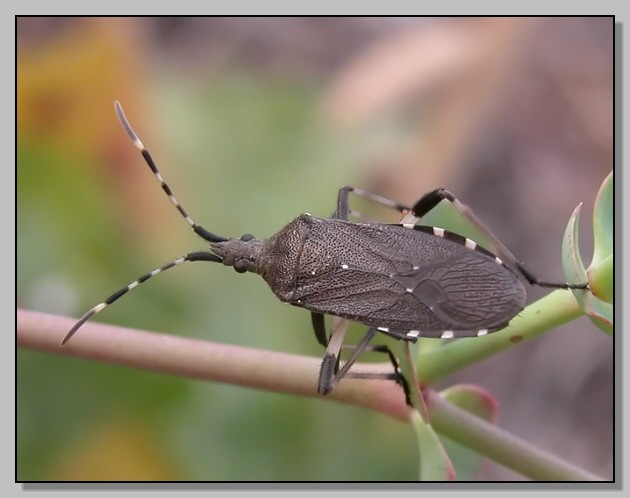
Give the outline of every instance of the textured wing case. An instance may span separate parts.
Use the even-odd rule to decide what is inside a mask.
[[[316,312],[341,316],[372,326],[404,330],[420,330],[425,335],[446,330],[463,331],[501,328],[524,307],[525,289],[515,273],[490,256],[453,241],[420,231],[396,225],[360,224],[337,220],[324,220],[304,215],[292,222],[269,241],[270,261],[283,261],[283,268],[272,266],[260,272],[280,299]]]

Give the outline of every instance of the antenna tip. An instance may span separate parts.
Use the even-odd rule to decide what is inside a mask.
[[[143,151],[145,148],[143,144],[132,129],[130,124],[126,117],[121,105],[119,101],[115,101],[114,104],[115,110],[118,117],[126,132],[129,136],[134,144],[139,150]]]
[[[65,335],[60,344],[60,347],[63,347],[70,339],[73,336],[77,329],[77,327],[74,327]]]

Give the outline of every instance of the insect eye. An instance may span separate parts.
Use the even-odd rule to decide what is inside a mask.
[[[241,273],[245,273],[247,270],[247,266],[248,266],[246,261],[241,259],[239,259],[235,261],[233,266],[236,272]]]

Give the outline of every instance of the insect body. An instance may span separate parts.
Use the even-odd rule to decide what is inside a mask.
[[[526,296],[524,287],[515,273],[479,246],[472,250],[464,244],[434,235],[432,227],[357,223],[336,219],[321,219],[305,214],[295,219],[267,241],[234,239],[211,244],[210,248],[226,265],[260,274],[278,297],[283,301],[318,313],[335,315],[369,325],[399,331],[402,338],[423,335],[441,336],[448,330],[467,332],[500,328],[524,306]]]
[[[503,328],[525,306],[526,294],[521,278],[534,285],[556,288],[586,288],[587,284],[574,285],[541,281],[528,271],[471,211],[446,190],[438,189],[426,194],[411,208],[359,189],[344,187],[339,190],[336,209],[330,220],[301,214],[268,240],[259,240],[249,234],[230,239],[215,234],[196,224],[183,208],[161,176],[150,154],[132,130],[118,102],[115,109],[126,131],[142,154],[162,188],[193,230],[210,244],[209,250],[190,253],[150,272],[118,291],[86,313],[67,334],[62,345],[89,319],[137,285],[166,270],[185,262],[204,261],[222,263],[240,272],[259,273],[280,300],[310,310],[316,339],[327,348],[320,372],[318,391],[325,394],[343,377],[364,377],[393,379],[405,384],[398,371],[396,360],[387,347],[368,345],[378,331],[406,341],[416,341],[418,337],[456,338],[483,335]],[[494,253],[483,248],[470,239],[440,228],[418,225],[419,220],[442,201],[450,201],[492,244]],[[350,359],[340,368],[339,357],[343,336],[327,335],[323,315],[332,315],[363,323],[369,327],[362,341],[356,346]],[[350,221],[351,216],[361,216],[349,208],[349,193],[365,197],[400,212],[402,216],[400,224],[360,223]],[[388,353],[395,372],[386,374],[355,374],[348,370],[363,351],[369,349]]]

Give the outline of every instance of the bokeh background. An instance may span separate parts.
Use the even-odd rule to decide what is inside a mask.
[[[560,241],[572,209],[583,200],[581,242],[586,262],[592,250],[590,216],[598,187],[613,165],[613,19],[604,18],[19,18],[17,22],[17,245],[17,302],[20,307],[75,317],[139,275],[179,255],[204,247],[164,196],[116,119],[112,101],[120,99],[133,125],[184,206],[199,223],[223,235],[268,237],[302,211],[325,217],[333,211],[337,188],[348,183],[409,204],[436,186],[446,186],[471,207],[534,272],[548,280],[562,280]],[[19,349],[17,357],[17,480],[408,480],[417,477],[417,455],[411,427],[352,406],[173,377]],[[613,476],[613,341],[584,318],[448,378],[442,383],[475,382],[492,391],[500,402],[499,424],[520,437],[607,479]],[[323,352],[311,333],[308,312],[279,303],[261,279],[217,266],[184,266],[141,287],[98,316],[99,321],[277,351],[318,356]],[[488,462],[477,477],[483,480],[520,480],[517,474]],[[530,300],[545,293],[531,288]]]

